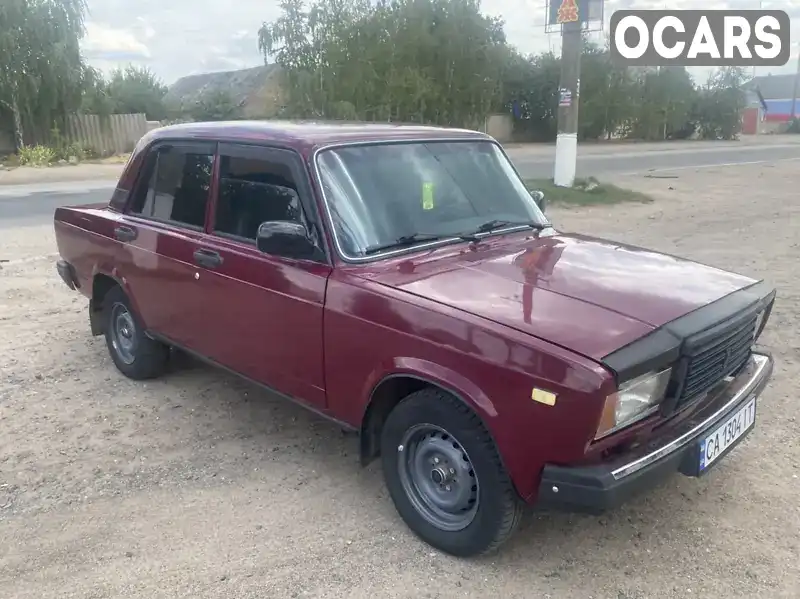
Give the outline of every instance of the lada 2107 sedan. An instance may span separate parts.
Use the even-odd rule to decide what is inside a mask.
[[[498,142],[479,132],[418,126],[236,122],[169,126],[149,132],[137,145],[108,204],[58,208],[54,216],[61,279],[87,297],[91,333],[104,336],[116,367],[133,380],[160,376],[167,366],[171,348],[178,348],[264,386],[360,433],[360,455],[364,465],[379,456],[392,501],[406,524],[429,544],[454,555],[467,556],[494,550],[513,533],[525,503],[595,512],[610,508],[677,471],[697,477],[716,465],[754,428],[757,399],[772,373],[772,358],[755,346],[772,309],[776,291],[768,283],[669,255],[554,229],[541,209],[542,194],[528,190]]]

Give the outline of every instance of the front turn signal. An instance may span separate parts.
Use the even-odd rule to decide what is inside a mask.
[[[607,397],[604,403],[600,421],[595,439],[602,438],[615,429],[617,425],[616,420],[616,416],[619,400],[619,394],[616,391],[608,396]]]

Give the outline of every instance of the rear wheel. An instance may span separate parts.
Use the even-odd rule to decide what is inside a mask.
[[[389,492],[400,515],[415,534],[434,547],[453,555],[465,557],[493,551],[512,535],[521,519],[522,505],[502,464],[493,441],[477,415],[451,395],[438,389],[428,388],[411,394],[397,405],[389,415],[382,431],[381,448],[384,475]]]
[[[135,380],[151,379],[160,376],[166,369],[169,359],[169,347],[146,336],[142,323],[133,310],[129,298],[118,285],[109,290],[104,299],[104,310],[107,320],[105,330],[106,343],[115,366],[126,376]]]

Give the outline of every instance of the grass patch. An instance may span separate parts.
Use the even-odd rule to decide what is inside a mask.
[[[20,149],[18,153],[19,164],[23,166],[43,167],[51,164],[57,160],[57,154],[52,148],[40,145],[34,146],[26,146]]]
[[[556,186],[552,179],[529,179],[525,181],[527,188],[533,190],[540,190],[544,193],[546,204],[552,204],[577,205],[581,206],[596,205],[607,205],[628,202],[648,203],[654,200],[646,194],[633,190],[621,188],[611,184],[601,183],[591,177],[587,179],[576,179],[573,188]]]

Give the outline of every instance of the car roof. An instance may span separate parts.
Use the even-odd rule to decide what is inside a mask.
[[[490,136],[480,132],[464,129],[406,124],[328,121],[230,121],[183,123],[158,128],[151,131],[149,137],[156,140],[185,139],[209,139],[219,141],[270,141],[305,149],[343,143],[379,141],[398,141],[418,139],[461,139],[492,140]]]

